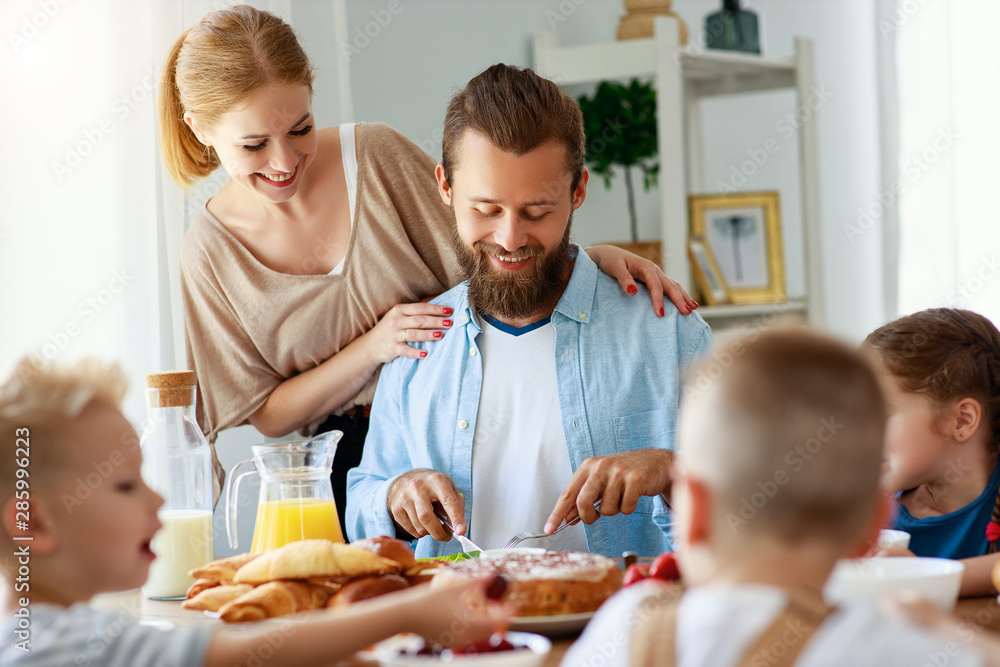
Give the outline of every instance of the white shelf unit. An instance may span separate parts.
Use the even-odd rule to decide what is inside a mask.
[[[563,86],[652,75],[657,93],[657,117],[660,160],[659,187],[664,271],[691,291],[692,282],[687,250],[689,193],[704,193],[702,134],[700,99],[707,97],[780,89],[795,89],[797,105],[806,105],[814,89],[813,44],[809,38],[795,38],[793,58],[779,59],[733,52],[681,47],[678,41],[678,24],[672,17],[656,17],[654,38],[560,47],[554,32],[537,33],[534,38],[535,70]],[[799,313],[814,326],[823,321],[822,270],[816,115],[812,113],[798,129],[806,297],[783,304],[731,305],[699,308],[704,318],[726,325],[725,320],[746,320],[776,311]]]

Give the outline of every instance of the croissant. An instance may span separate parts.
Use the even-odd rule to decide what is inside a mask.
[[[202,579],[216,582],[216,585],[228,585],[233,583],[233,575],[243,566],[257,558],[260,554],[246,553],[212,561],[201,567],[190,570],[187,574],[197,580]],[[189,597],[192,595],[189,590]]]
[[[222,606],[219,610],[220,618],[227,622],[251,622],[299,612],[322,608],[326,603],[328,594],[324,588],[294,581],[273,581],[252,589],[248,592]]]
[[[403,568],[398,562],[377,555],[369,550],[326,540],[318,539],[292,542],[277,549],[270,550],[240,568],[232,578],[235,583],[259,584],[279,579],[307,579],[313,577],[354,577],[362,575],[371,575],[397,573]]]
[[[201,578],[195,581],[188,589],[186,593],[187,598],[192,598],[204,591],[219,586],[220,584],[217,580]]]
[[[404,589],[409,587],[409,582],[402,576],[392,574],[375,577],[363,577],[345,585],[327,601],[326,608],[338,608],[360,601]]]
[[[236,584],[234,585],[222,585],[209,588],[182,602],[181,607],[187,609],[216,612],[224,605],[251,591],[253,587],[247,584]]]

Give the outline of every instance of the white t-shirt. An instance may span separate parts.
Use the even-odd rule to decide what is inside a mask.
[[[563,428],[556,381],[555,356],[555,331],[548,318],[519,329],[480,316],[483,332],[476,338],[483,364],[483,382],[472,456],[472,511],[469,538],[485,549],[502,547],[513,535],[524,531],[541,532],[561,492],[573,475]],[[588,551],[584,525],[580,523],[552,537],[531,540],[521,545],[560,551]]]
[[[20,639],[13,633],[17,627],[17,619],[4,623],[0,640],[0,666],[16,665],[26,667],[197,667],[203,665],[209,639],[216,630],[213,626],[180,627],[164,630],[140,624],[130,610],[115,612],[96,611],[85,603],[78,603],[66,608],[50,604],[35,604],[30,606],[30,639],[27,652],[16,647]]]
[[[923,667],[927,665],[947,665],[951,667],[979,667],[984,663],[980,654],[968,645],[940,638],[924,630],[887,617],[872,602],[861,602],[837,608],[811,637],[796,662],[796,667],[835,667],[868,665],[882,667]],[[759,585],[743,585],[727,587],[698,587],[686,592],[680,602],[676,634],[679,667],[724,667],[733,665],[774,620],[788,602],[782,589]],[[564,667],[629,666],[630,641],[635,613],[646,597],[656,592],[658,583],[641,583],[622,590],[602,606],[578,641],[572,645],[561,663]]]
[[[341,145],[341,155],[348,195],[349,217],[352,228],[355,214],[358,173],[358,164],[355,140],[355,123],[347,123],[339,126],[339,134]],[[342,273],[344,268],[347,255],[330,271],[329,275],[337,275]]]

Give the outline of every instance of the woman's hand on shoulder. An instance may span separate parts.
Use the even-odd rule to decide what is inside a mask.
[[[397,304],[386,313],[374,328],[366,334],[375,361],[381,364],[386,363],[400,356],[418,359],[426,356],[426,351],[413,347],[410,343],[442,339],[446,331],[452,327],[452,309],[438,304],[419,303]]]
[[[681,313],[687,315],[699,306],[679,284],[664,274],[662,270],[653,262],[621,248],[609,245],[598,245],[585,250],[601,271],[618,280],[623,289],[630,295],[636,294],[638,290],[635,283],[635,278],[645,283],[650,292],[655,313],[662,317],[664,313],[664,295],[666,295]]]

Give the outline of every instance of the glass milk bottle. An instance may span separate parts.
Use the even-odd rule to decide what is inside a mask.
[[[201,566],[214,559],[212,514],[213,506],[212,468],[210,447],[195,419],[196,377],[194,371],[176,371],[146,375],[149,419],[141,438],[143,458],[142,475],[147,485],[163,497],[165,502],[158,512],[163,527],[153,539],[151,547],[156,556],[143,591],[147,597],[155,599],[181,599],[194,580],[186,574],[190,570]]]

